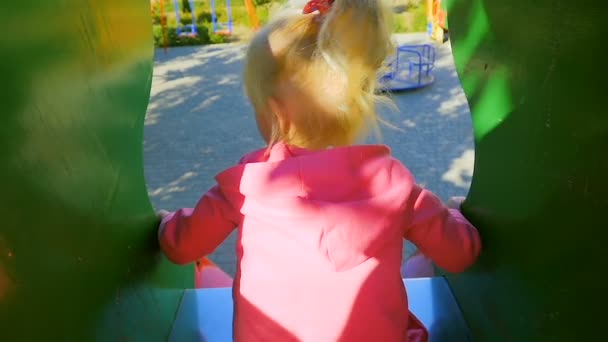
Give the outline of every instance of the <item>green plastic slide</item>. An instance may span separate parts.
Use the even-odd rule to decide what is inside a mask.
[[[608,233],[608,116],[606,105],[603,41],[606,36],[605,12],[600,9],[600,1],[455,0],[448,3],[451,42],[458,72],[472,111],[476,146],[475,172],[464,212],[480,229],[484,240],[484,252],[477,268],[465,274],[448,278],[476,341],[589,341],[601,336],[604,313],[607,307],[606,286],[602,279],[607,269],[606,249]]]
[[[142,165],[142,140],[144,116],[150,93],[153,54],[149,2],[145,0],[107,0],[103,1],[4,1],[0,3],[0,20],[5,28],[0,33],[0,95],[2,110],[0,126],[0,287],[0,341],[90,341],[95,336],[116,340],[113,336],[129,337],[141,332],[158,337],[167,335],[180,294],[163,288],[182,287],[192,284],[192,269],[172,268],[161,262],[156,241],[157,220],[148,199]],[[116,319],[112,327],[97,335],[98,325],[104,325],[107,308],[113,308],[108,317]]]

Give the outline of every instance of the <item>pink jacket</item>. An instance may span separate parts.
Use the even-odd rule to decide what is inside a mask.
[[[238,261],[233,293],[235,306],[234,323],[234,340],[242,341],[423,341],[427,332],[414,331],[420,325],[408,311],[407,297],[400,273],[404,237],[412,242],[439,266],[449,272],[461,272],[474,262],[480,250],[480,239],[476,230],[457,210],[447,209],[436,196],[416,185],[411,174],[400,162],[392,157],[387,146],[371,145],[335,148],[315,152],[278,144],[266,156],[263,149],[246,155],[239,164],[217,175],[217,184],[202,197],[194,209],[180,209],[163,220],[159,234],[160,246],[171,261],[178,264],[191,263],[211,253],[237,227],[239,232],[236,250]]]

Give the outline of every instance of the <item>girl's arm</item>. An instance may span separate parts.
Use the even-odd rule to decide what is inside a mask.
[[[199,201],[195,208],[180,209],[163,217],[159,228],[158,237],[161,248],[169,260],[174,263],[182,265],[194,262],[211,253],[223,242],[237,225],[240,219],[240,214],[225,197],[218,185],[208,191]]]
[[[406,212],[411,213],[406,221],[404,237],[416,245],[421,253],[433,260],[438,266],[448,272],[455,273],[463,271],[474,263],[481,251],[481,240],[477,230],[457,209],[449,209],[432,193],[416,185],[411,194]]]

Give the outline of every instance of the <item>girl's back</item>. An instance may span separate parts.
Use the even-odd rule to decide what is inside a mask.
[[[194,209],[182,209],[164,218],[160,234],[161,245],[168,258],[177,263],[189,263],[211,253],[235,228],[239,229],[237,248],[237,273],[234,285],[235,315],[235,340],[240,341],[376,341],[405,341],[407,335],[419,334],[419,324],[408,312],[406,294],[400,273],[403,239],[408,238],[444,269],[454,272],[462,271],[475,260],[480,248],[478,233],[457,211],[448,209],[432,194],[416,185],[407,169],[391,156],[388,147],[377,145],[344,147],[315,152],[276,143],[270,151],[260,150],[245,156],[240,164],[217,175],[218,185],[205,194]]]
[[[274,146],[267,157],[262,150],[246,157],[245,163],[228,170],[218,176],[219,185],[238,203],[242,203],[240,211],[243,215],[237,244],[238,264],[234,296],[236,305],[235,336],[237,340],[284,341],[290,340],[307,341],[399,341],[407,329],[407,302],[400,271],[407,201],[414,185],[404,167],[390,156],[388,149],[382,146],[363,146],[339,148],[318,152],[312,152],[279,144]]]

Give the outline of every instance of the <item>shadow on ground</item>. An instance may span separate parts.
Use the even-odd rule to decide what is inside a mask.
[[[240,76],[245,49],[241,43],[198,47],[172,48],[166,54],[161,50],[156,51],[151,97],[145,122],[144,141],[145,173],[151,201],[155,207],[171,210],[193,206],[204,192],[214,184],[214,175],[237,162],[242,155],[264,145],[257,131],[251,108],[243,94]],[[379,109],[382,117],[396,127],[383,127],[382,142],[390,146],[394,155],[412,171],[418,182],[437,194],[446,201],[450,196],[467,194],[473,170],[474,153],[472,127],[469,108],[456,73],[449,43],[437,47],[437,59],[435,69],[435,83],[420,90],[391,94],[392,99],[400,110],[396,111],[386,108]],[[234,249],[235,233],[210,257],[230,274],[234,275]],[[399,44],[425,42],[425,34],[395,36]],[[406,255],[412,254],[413,248],[409,245]],[[367,142],[377,141],[371,138]]]

